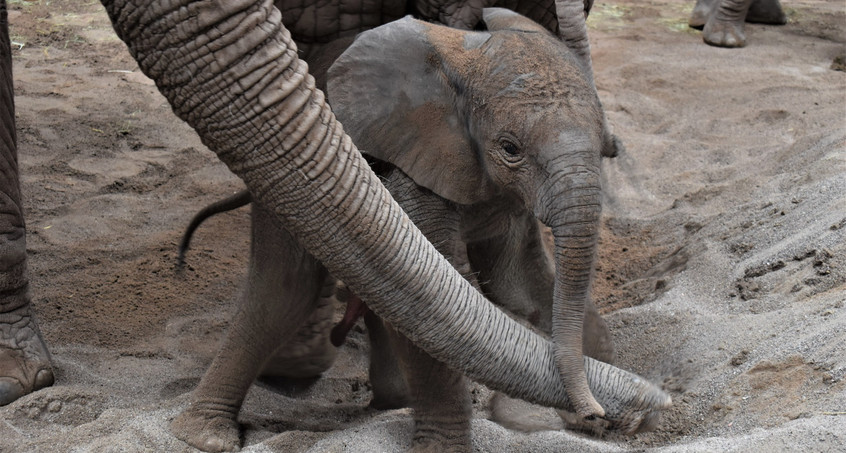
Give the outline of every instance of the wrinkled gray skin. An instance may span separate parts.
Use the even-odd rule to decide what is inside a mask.
[[[503,306],[528,319],[552,321],[546,326],[555,342],[568,343],[575,333],[582,354],[584,318],[598,318],[594,308],[588,316],[589,288],[599,224],[599,161],[601,150],[615,146],[589,77],[567,47],[538,24],[505,10],[486,11],[484,19],[490,33],[471,33],[404,20],[364,34],[330,68],[327,90],[335,112],[367,154],[396,166],[384,184],[434,246],[476,287],[488,290]],[[470,403],[461,375],[451,372],[396,335],[391,336],[409,387],[419,441],[421,433],[468,441]],[[541,250],[543,242],[536,219],[552,228],[554,272],[544,273],[549,267]],[[535,283],[526,285],[515,275],[535,268]],[[526,250],[534,244],[536,252],[529,260],[515,259],[515,250]],[[541,292],[533,302],[531,291]],[[606,331],[589,337],[608,336]],[[375,359],[370,365],[388,362]]]
[[[471,378],[516,397],[554,407],[575,408],[579,415],[641,420],[670,403],[667,396],[637,377],[581,356],[581,312],[566,323],[579,336],[575,344],[550,343],[503,315],[456,272],[411,222],[370,169],[333,114],[302,60],[279,12],[269,1],[102,1],[117,33],[147,76],[154,80],[176,114],[197,131],[204,144],[244,181],[257,203],[264,207],[287,234],[280,234],[276,247],[289,253],[288,262],[299,261],[317,277],[321,275],[319,262],[369,304],[370,308],[430,355]],[[258,291],[279,286],[292,292],[287,304],[264,306],[250,302],[263,294],[252,294],[234,321],[220,353],[195,391],[192,403],[173,423],[176,433],[191,443],[208,450],[232,449],[238,445],[238,428],[235,418],[245,393],[262,367],[262,361],[279,343],[290,340],[316,306],[325,279],[285,282],[282,274],[277,281],[250,285]],[[583,2],[559,2],[560,35],[570,46],[588,75],[590,66]],[[279,260],[257,249],[253,255],[256,263]],[[468,323],[467,319],[487,319],[482,328]],[[598,156],[602,144],[590,142]],[[227,371],[232,367],[241,370],[236,377]]]
[[[579,181],[580,169],[589,166],[598,172],[599,149],[612,145],[595,94],[583,70],[563,43],[535,23],[505,10],[486,10],[485,21],[491,33],[470,33],[406,19],[362,34],[329,72],[329,99],[353,137],[367,144],[368,153],[397,167],[382,173],[383,181],[399,204],[438,250],[475,286],[513,313],[531,321],[549,334],[554,329],[553,312],[556,269],[585,269],[589,275],[594,253],[570,255],[560,249],[567,228],[549,221],[572,202],[581,206],[599,189],[596,179],[589,178],[590,189],[573,183]],[[374,390],[374,407],[397,407],[409,402],[415,408],[415,444],[420,449],[465,451],[469,448],[470,399],[462,377],[412,344],[390,326],[371,316],[366,319],[372,342],[371,378]],[[269,257],[281,234],[259,204],[253,208],[253,257],[250,271],[249,291],[263,300],[245,300],[248,310],[263,311],[253,319],[267,319],[267,306],[278,302],[272,295],[284,293],[283,300],[300,297],[283,282],[326,281],[328,275],[320,268],[317,276],[303,261],[286,262],[295,257],[284,250],[278,251],[283,258],[274,266]],[[291,374],[291,349],[307,353],[299,362],[329,364],[328,328],[313,317],[300,329],[299,339],[315,338],[307,347],[302,340],[266,348],[277,348],[276,357],[268,362],[275,369],[266,368],[263,374]],[[614,356],[608,331],[589,299],[585,322],[588,355],[610,362]],[[236,207],[250,200],[242,193],[206,208],[193,220],[188,235],[208,213]],[[567,221],[576,224],[593,247],[598,219],[577,211]],[[555,267],[547,252],[536,216],[556,226]],[[630,433],[650,424],[651,419],[618,419],[609,427]],[[503,150],[504,139],[510,144],[520,143],[519,159]],[[234,375],[241,372],[241,364],[222,366]],[[263,291],[262,282],[280,281],[279,285]],[[478,151],[481,161],[475,159],[474,143],[486,148]],[[301,277],[288,275],[299,270]]]
[[[17,160],[12,62],[5,0],[0,0],[0,405],[5,405],[27,393],[52,384],[54,377],[50,364],[50,356],[42,340],[31,309],[27,267],[26,243]]]
[[[688,25],[694,28],[703,29],[703,40],[710,45],[722,47],[742,47],[746,45],[746,38],[744,30],[744,22],[778,25],[784,25],[787,20],[779,1],[780,0],[697,0]]]
[[[244,129],[255,126],[256,118],[269,119],[279,110],[287,114],[279,122],[292,126],[283,133],[295,132],[288,141],[263,135],[254,140],[270,148],[278,144],[285,155],[298,155],[300,149],[307,149],[306,158],[312,158],[312,151],[298,140],[304,135],[339,139],[332,147],[322,146],[320,151],[351,147],[332,121],[326,120],[327,110],[298,56],[307,57],[331,41],[347,37],[411,13],[429,20],[461,28],[474,28],[480,21],[483,7],[498,5],[507,7],[531,17],[553,31],[574,50],[590,73],[589,47],[583,19],[593,0],[415,0],[385,0],[373,2],[332,0],[321,2],[318,9],[310,0],[276,0],[284,15],[270,12],[267,0],[254,10],[259,12],[249,16],[245,2],[212,2],[194,6],[190,0],[177,0],[173,2],[118,0],[104,0],[117,29],[147,74],[155,74],[161,90],[167,94],[179,116],[195,126],[217,126],[219,121],[210,116],[223,111],[220,104],[203,102],[213,97],[189,95],[185,90],[206,87],[205,92],[218,92],[238,81],[238,88],[243,89],[215,99],[223,103],[243,94],[244,105],[256,104],[252,111],[242,113]],[[16,161],[10,148],[6,148],[7,162],[3,168],[10,176],[0,181],[0,192],[4,197],[0,233],[3,246],[0,253],[0,405],[53,382],[49,356],[31,314],[26,278],[22,216],[19,203]],[[241,178],[262,180],[259,198],[267,197],[276,181],[258,176],[263,172],[252,165],[243,165],[245,152],[229,152],[244,133],[227,126],[226,130],[203,132],[202,137],[206,143],[226,143],[212,147]],[[581,409],[581,415],[601,414],[600,409],[589,393],[580,365],[573,372],[564,374],[570,395]],[[248,49],[271,49],[277,57],[289,57],[273,65],[266,65],[270,55],[257,55],[253,59],[240,58]],[[570,366],[577,358],[577,344],[558,349],[558,354],[569,358]],[[320,112],[318,118],[295,115],[301,105],[308,105]],[[280,217],[279,199],[268,204]],[[261,77],[286,71],[277,81]],[[188,80],[202,71],[211,78]],[[264,41],[275,33],[279,34],[273,43]],[[251,71],[262,67],[275,68],[267,71]],[[202,41],[203,37],[217,40],[212,43]],[[137,29],[152,24],[152,29]],[[256,151],[264,156],[273,153]],[[298,118],[308,118],[304,124]]]

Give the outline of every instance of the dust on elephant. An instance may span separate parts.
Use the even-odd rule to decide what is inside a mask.
[[[50,364],[50,357],[42,339],[31,309],[27,263],[25,228],[18,172],[12,63],[6,5],[5,0],[0,0],[0,405],[5,405],[30,392],[52,384],[54,377]]]
[[[189,0],[136,2],[103,0],[118,33],[129,45],[144,72],[153,77],[180,117],[202,130],[202,139],[249,185],[259,186],[256,194],[260,199],[273,198],[269,205],[278,216],[289,216],[304,233],[316,238],[321,234],[308,226],[316,217],[302,218],[290,203],[284,213],[280,206],[287,200],[276,184],[283,176],[269,178],[256,162],[264,158],[291,169],[306,166],[305,162],[342,149],[341,157],[354,149],[331,116],[298,54],[306,57],[335,39],[347,37],[410,13],[459,28],[473,29],[481,20],[482,7],[500,4],[530,16],[555,33],[572,47],[587,69],[591,66],[584,19],[592,0],[544,1],[502,0],[389,0],[378,2],[332,0],[316,6],[303,1],[281,0],[275,1],[283,16],[266,1],[254,7],[245,2],[193,2]],[[30,315],[28,297],[3,293],[4,305],[0,306],[0,377],[6,403],[53,380],[48,356]],[[582,378],[580,384],[567,386],[570,397],[577,401],[583,415],[602,413]],[[238,112],[238,120],[224,121],[223,112],[232,112],[232,104],[221,105],[238,96],[246,110]],[[21,229],[14,225],[3,239],[17,247]],[[345,176],[361,171],[357,162],[343,159]],[[23,288],[20,282],[12,284],[12,264],[8,271],[2,270],[4,286]],[[237,143],[262,145],[255,152],[233,151]],[[11,194],[18,181],[10,175],[3,190]],[[250,142],[244,138],[245,134],[257,134],[263,126],[264,131]],[[9,254],[7,262],[22,263],[20,256]],[[334,254],[348,246],[340,243],[331,246]],[[303,137],[330,140],[326,142],[302,142]],[[317,200],[322,192],[304,184]],[[267,132],[275,125],[281,126],[278,135]],[[318,184],[318,176],[308,175],[309,182]],[[22,218],[14,216],[13,224],[22,226]],[[264,51],[247,56],[247,49]],[[225,96],[216,95],[228,89]],[[576,357],[575,349],[568,355]]]
[[[467,32],[405,19],[362,34],[329,71],[329,97],[334,109],[348,121],[350,134],[367,143],[368,153],[397,167],[383,175],[384,183],[420,230],[461,273],[473,275],[467,244],[476,244],[478,266],[493,275],[519,271],[513,263],[489,262],[496,258],[480,250],[481,243],[521,232],[509,252],[531,243],[539,250],[543,246],[535,216],[550,224],[555,237],[555,276],[541,253],[528,258],[527,264],[541,268],[536,281],[526,282],[538,295],[549,312],[548,326],[555,334],[554,306],[566,313],[565,297],[575,296],[580,362],[582,325],[598,226],[599,162],[601,150],[615,146],[606,126],[597,97],[584,68],[563,43],[533,21],[504,10],[485,10],[485,22],[490,32]],[[244,342],[262,342],[268,355],[281,347],[277,332],[263,332],[252,323],[271,319],[293,331],[300,326],[275,313],[281,301],[319,301],[318,288],[328,279],[325,269],[303,255],[282,248],[278,238],[288,236],[279,225],[275,225],[260,202],[255,203],[252,215],[252,245],[247,297],[242,301],[241,320],[232,327],[243,336],[230,337],[202,382],[231,382],[252,359],[261,367],[266,357],[243,357]],[[470,405],[462,374],[429,357],[392,328],[370,323],[371,335],[392,340],[385,353],[371,364],[392,364],[392,355],[400,356],[415,410],[416,444],[469,449]],[[634,432],[650,417],[612,407],[602,398],[611,427]],[[589,360],[591,389],[595,395],[620,392],[613,380],[592,373],[600,368],[616,375],[622,371]],[[174,421],[174,430],[193,444],[208,449],[227,446],[205,444],[191,429],[198,416],[190,409]],[[203,210],[190,225],[189,234],[206,215],[247,203],[250,195],[242,193]],[[465,328],[488,330],[488,341],[500,340],[497,324],[477,319]],[[213,400],[219,391],[200,385],[194,406]],[[527,294],[510,294],[511,288],[500,293],[501,300],[524,305]],[[412,320],[428,330],[438,320],[423,316]]]
[[[587,416],[631,407],[646,414],[663,406],[668,400],[633,376],[617,394],[604,394],[600,388],[589,389],[586,378],[565,387],[554,356],[557,348],[490,307],[486,300],[450,266],[409,220],[365,162],[329,108],[302,60],[279,12],[270,1],[152,1],[148,3],[103,0],[116,31],[145,74],[151,78],[179,116],[197,131],[202,140],[244,182],[258,202],[291,234],[279,238],[296,258],[308,262],[312,255],[333,274],[341,278],[378,313],[433,356],[473,378],[515,396],[555,406],[580,408],[579,414]],[[211,374],[223,363],[245,364],[240,375],[227,382],[203,379],[197,392],[212,397],[197,401],[189,409],[194,417],[185,428],[211,446],[238,444],[235,417],[243,395],[257,374],[264,344],[250,340],[232,361],[214,362]],[[561,36],[572,45],[585,67],[589,67],[589,49],[584,31],[583,2],[561,2]],[[301,324],[313,306],[312,300],[288,305],[281,315],[286,323]],[[508,340],[488,341],[488,331],[468,327],[466,319],[485,318]],[[273,330],[283,324],[258,312],[257,329]],[[582,361],[575,367],[565,369],[564,375],[586,376]],[[254,333],[231,328],[229,339],[248,338]],[[302,281],[307,300],[319,283]],[[278,335],[284,342],[296,332],[284,329]],[[608,371],[587,361],[589,370]],[[607,404],[604,411],[594,398]],[[428,319],[425,325],[411,321]]]
[[[721,47],[742,47],[746,45],[746,38],[744,28],[745,22],[779,25],[785,24],[787,20],[780,4],[779,0],[697,0],[688,24],[693,28],[703,29],[703,40],[708,44]]]
[[[277,0],[276,5],[284,14],[271,10],[269,1],[250,9],[245,1],[196,3],[189,0],[170,2],[153,1],[137,3],[121,0],[103,0],[116,29],[130,47],[145,73],[153,76],[174,107],[177,114],[193,126],[203,128],[202,138],[236,174],[261,187],[257,194],[259,198],[272,197],[275,201],[269,204],[279,217],[286,214],[276,208],[286,198],[276,192],[276,179],[263,177],[256,165],[246,163],[244,151],[230,152],[246,133],[256,133],[256,124],[264,125],[266,131],[252,141],[265,146],[251,154],[283,163],[281,157],[268,150],[279,145],[285,156],[301,156],[305,160],[315,158],[314,149],[301,141],[303,137],[329,138],[332,144],[320,142],[316,155],[332,154],[339,147],[345,153],[354,148],[328,116],[328,110],[297,53],[307,57],[330,41],[346,37],[409,14],[461,28],[472,29],[480,22],[483,7],[498,5],[509,7],[537,20],[570,45],[590,73],[590,58],[584,20],[593,0],[534,1],[514,0],[387,0],[375,3],[362,1],[328,1],[316,6],[303,1]],[[8,402],[52,381],[48,355],[30,315],[28,297],[5,296],[0,319],[0,376],[4,401]],[[239,113],[238,126],[248,131],[240,130],[222,120],[223,104],[205,101],[212,98],[224,102],[241,95],[242,105],[253,109]],[[601,412],[582,378],[578,386],[568,386],[570,396],[579,402],[583,415]],[[271,124],[288,125],[287,129],[275,135],[267,132]],[[229,87],[237,87],[224,97],[196,95],[222,91]],[[15,226],[6,234],[10,245],[21,234]],[[16,169],[9,168],[15,177],[6,178],[8,194],[16,184]],[[3,286],[11,286],[12,267],[3,272]],[[266,52],[245,58],[246,49],[260,49]],[[292,168],[306,164],[289,159],[284,164]],[[296,220],[304,230],[313,218]],[[280,59],[268,70],[260,69],[276,57]],[[211,77],[187,81],[199,73]],[[344,161],[345,168],[357,168],[354,162]],[[207,129],[218,124],[226,126],[220,130]],[[309,175],[309,180],[316,184],[318,178]],[[18,215],[15,225],[24,224]],[[19,257],[6,260],[22,263]],[[166,29],[189,24],[183,29]],[[187,94],[198,87],[210,87]],[[277,109],[284,114],[274,118]],[[574,348],[569,355],[577,356]]]
[[[618,145],[607,127],[598,98],[585,71],[568,47],[539,25],[515,13],[500,9],[485,9],[486,34],[433,26],[407,19],[364,33],[330,68],[327,92],[335,113],[365,153],[396,168],[384,177],[385,185],[422,232],[462,274],[512,312],[552,323],[547,326],[556,344],[576,344],[582,354],[585,307],[590,306],[589,291],[599,225],[599,158]],[[461,376],[430,360],[410,343],[394,347],[406,371],[418,433],[436,431],[435,424],[451,417],[450,428],[460,426],[459,420],[470,410]],[[550,276],[536,219],[552,229],[554,274]],[[602,359],[610,360],[614,350],[606,347]],[[608,337],[607,328],[588,337]],[[520,251],[536,250],[522,261]],[[570,370],[569,365],[559,356],[559,367]],[[427,394],[425,389],[437,389],[437,399]],[[593,309],[588,317],[592,322],[599,317]],[[457,438],[462,433],[454,432],[442,437]],[[489,278],[476,282],[477,272]]]

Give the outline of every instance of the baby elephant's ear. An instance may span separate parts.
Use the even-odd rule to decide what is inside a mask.
[[[329,70],[327,92],[333,110],[347,132],[361,151],[398,167],[420,185],[451,201],[462,204],[470,204],[489,198],[492,188],[471,142],[464,117],[456,106],[461,94],[455,91],[454,71],[445,71],[442,44],[434,45],[432,35],[437,34],[437,42],[460,43],[450,47],[450,52],[463,52],[463,32],[406,18],[363,33],[356,40],[336,61]]]

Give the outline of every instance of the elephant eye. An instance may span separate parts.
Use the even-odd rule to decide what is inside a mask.
[[[520,146],[514,140],[509,137],[500,138],[499,143],[504,159],[512,163],[515,163],[522,160],[522,156],[520,152]]]

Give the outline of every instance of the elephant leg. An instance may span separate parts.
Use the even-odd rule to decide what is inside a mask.
[[[705,25],[718,0],[697,0],[694,7],[689,20],[689,26],[692,28],[701,30]]]
[[[414,415],[414,436],[411,451],[417,453],[424,453],[468,452],[472,451],[470,434],[472,410],[472,405],[465,378],[462,374],[452,370],[442,363],[434,359],[388,325],[387,329],[397,352],[397,356],[407,381]]]
[[[11,51],[8,30],[6,3],[0,0],[0,178],[0,406],[7,404],[31,392],[53,384],[54,377],[50,362],[50,357],[32,313],[28,278],[25,229],[18,172]]]
[[[545,244],[538,222],[531,213],[481,215],[476,210],[463,213],[462,221],[464,240],[468,242],[467,251],[471,268],[477,273],[482,289],[491,301],[508,312],[524,320],[547,335],[551,335],[552,311],[555,268],[551,258],[551,244]],[[484,230],[499,231],[489,238]],[[487,237],[481,240],[475,240],[481,234]],[[473,225],[473,221],[487,225]]]
[[[330,368],[337,356],[338,349],[330,343],[330,333],[333,325],[335,309],[338,304],[335,294],[336,279],[328,275],[324,282],[314,310],[306,321],[297,331],[293,339],[277,348],[270,359],[266,363],[260,374],[265,377],[271,377],[294,378],[299,379],[316,377]]]
[[[721,47],[742,47],[746,45],[746,40],[744,28],[745,19],[752,0],[721,0],[709,17],[703,29],[703,38],[705,42],[711,45]]]
[[[472,405],[464,376],[431,357],[386,323],[386,328],[407,384],[414,415],[414,438],[412,452],[463,452],[471,450],[470,433]],[[407,176],[398,170],[393,170],[385,180],[385,185],[412,221],[445,258],[478,289],[478,284],[471,273],[465,245],[460,236],[460,216],[446,201],[431,192],[421,189]]]
[[[237,450],[239,446],[239,430],[236,417],[249,388],[272,353],[282,345],[293,340],[300,326],[306,322],[318,303],[327,275],[322,265],[306,251],[288,231],[280,227],[273,217],[258,204],[254,202],[252,218],[252,244],[247,286],[241,304],[220,350],[194,392],[189,407],[172,422],[171,429],[177,437],[202,450],[212,452]]]
[[[397,359],[397,354],[394,350],[392,337],[385,323],[374,312],[368,312],[364,317],[370,343],[370,354],[369,375],[373,396],[369,406],[379,410],[395,409],[409,406],[411,402],[408,386]]]
[[[787,19],[779,0],[753,0],[745,18],[746,22],[773,25],[786,25]]]

